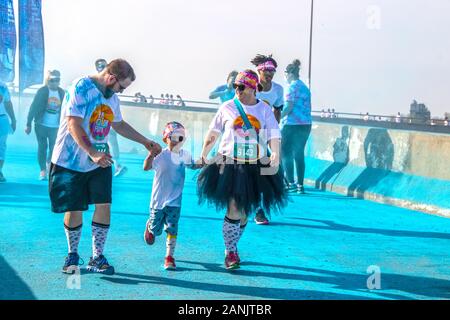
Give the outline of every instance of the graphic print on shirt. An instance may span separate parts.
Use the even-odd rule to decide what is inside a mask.
[[[56,114],[59,112],[61,105],[61,101],[56,97],[49,97],[48,100],[46,112],[47,112],[51,114]]]
[[[245,130],[245,124],[243,119],[240,115],[233,121],[233,129],[235,134],[234,143],[234,159],[240,161],[257,161],[260,157],[260,150],[258,140],[255,141],[254,134],[252,138],[249,130]],[[247,114],[247,117],[254,130],[256,133],[256,137],[258,137],[261,128],[261,124],[259,120],[255,117],[253,115]]]
[[[113,112],[110,107],[104,104],[99,104],[94,111],[91,116],[89,122],[89,126],[91,137],[95,140],[99,141],[105,139],[109,133],[114,117]]]

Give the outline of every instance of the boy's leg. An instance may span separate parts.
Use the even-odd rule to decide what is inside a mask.
[[[173,257],[175,249],[178,231],[178,224],[180,216],[181,208],[179,207],[165,207],[165,230],[167,234],[166,243],[166,257]]]
[[[148,245],[152,245],[155,241],[155,237],[161,235],[163,229],[164,219],[164,210],[162,209],[151,209],[150,216],[148,220],[147,219],[146,228],[144,234],[144,239]]]

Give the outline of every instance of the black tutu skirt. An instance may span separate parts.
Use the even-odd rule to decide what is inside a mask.
[[[205,203],[215,206],[217,210],[222,210],[227,208],[230,200],[234,200],[239,210],[243,210],[247,216],[253,213],[259,208],[262,207],[267,215],[274,211],[279,212],[287,205],[288,197],[284,186],[283,173],[280,165],[277,172],[267,164],[264,164],[260,161],[253,163],[246,163],[238,162],[220,155],[214,162],[205,166],[198,175],[197,186],[197,192],[200,204]]]

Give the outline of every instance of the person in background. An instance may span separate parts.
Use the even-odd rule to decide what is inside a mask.
[[[122,175],[127,172],[127,167],[121,164],[120,159],[120,149],[118,141],[117,134],[114,129],[111,129],[110,131],[108,144],[110,148],[111,152],[111,154],[115,160],[114,165],[115,168],[114,177],[118,177]],[[96,60],[95,65],[96,69],[98,73],[102,72],[106,67],[107,66],[107,62],[105,59],[101,58]]]
[[[267,56],[258,54],[251,61],[252,64],[256,66],[258,73],[262,89],[256,93],[256,98],[268,104],[271,108],[278,123],[280,122],[281,109],[283,109],[284,97],[284,91],[282,86],[276,82],[272,81],[275,74],[276,73],[277,63],[271,55]],[[263,209],[258,207],[254,219],[256,224],[261,225],[266,225],[270,223]]]
[[[311,115],[311,94],[309,89],[299,77],[301,62],[297,59],[286,67],[285,72],[285,76],[289,86],[285,98],[284,108],[281,115],[281,126],[282,142],[281,149],[282,165],[285,172],[288,184],[286,190],[296,192],[301,194],[305,193],[304,189],[305,159],[304,153],[306,144],[311,131],[311,126],[312,122]],[[294,181],[294,162],[297,175],[297,182]]]
[[[185,107],[186,106],[184,101],[183,100],[180,95],[175,96],[177,97],[177,100],[176,105],[181,107]]]
[[[4,176],[2,171],[5,160],[6,151],[8,134],[15,132],[16,128],[16,120],[12,102],[9,91],[7,87],[4,83],[0,82],[0,183],[6,182],[6,178]]]
[[[221,103],[223,103],[226,101],[233,99],[235,95],[235,91],[233,87],[234,82],[238,72],[233,70],[229,74],[227,78],[227,84],[218,86],[218,87],[211,92],[209,96],[209,99],[215,99],[219,98]]]
[[[61,106],[65,92],[60,86],[60,80],[61,76],[59,70],[52,70],[47,72],[44,86],[39,89],[36,94],[29,109],[25,131],[28,136],[31,132],[33,119],[35,126],[35,132],[38,144],[38,151],[37,156],[40,169],[39,180],[46,180],[47,178],[51,158],[57,135],[60,122]]]
[[[284,97],[284,92],[283,87],[279,84],[273,81],[273,77],[275,76],[277,65],[278,67],[276,60],[270,55],[268,56],[257,54],[251,61],[252,64],[256,66],[261,83],[263,89],[257,93],[257,98],[267,103],[272,109],[276,119],[279,124],[280,120],[281,110],[283,109]]]

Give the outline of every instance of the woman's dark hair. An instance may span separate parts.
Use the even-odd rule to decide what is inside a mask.
[[[286,72],[290,74],[292,74],[297,77],[299,77],[299,73],[301,64],[300,60],[296,59],[294,61],[286,67]]]
[[[271,54],[268,56],[258,54],[250,61],[253,65],[257,66],[263,63],[270,61],[274,64],[275,68],[279,67],[278,66],[276,61],[272,58],[272,54]]]

